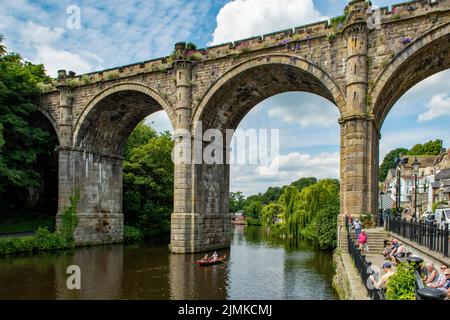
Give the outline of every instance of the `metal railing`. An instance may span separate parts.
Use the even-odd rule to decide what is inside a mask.
[[[386,230],[392,232],[426,247],[430,250],[440,253],[445,257],[449,257],[449,224],[440,225],[432,222],[417,221],[413,220],[407,221],[406,219],[394,218],[389,218],[386,222]]]
[[[385,300],[384,294],[386,290],[382,289],[376,289],[369,278],[373,273],[372,267],[371,266],[372,264],[366,260],[366,258],[356,246],[350,232],[350,228],[347,219],[344,225],[346,225],[347,235],[348,251],[351,258],[352,259],[363,284],[367,291],[368,296],[373,300]]]

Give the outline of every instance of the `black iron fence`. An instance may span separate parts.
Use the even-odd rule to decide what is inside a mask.
[[[365,255],[362,254],[355,244],[352,235],[351,237],[350,227],[347,220],[346,223],[347,237],[348,247],[348,251],[351,258],[352,259],[363,284],[367,291],[369,297],[373,300],[385,300],[384,294],[386,290],[382,289],[376,289],[369,278],[369,277],[375,273],[372,269],[371,262],[367,262]]]
[[[448,257],[449,241],[449,224],[438,224],[431,222],[401,219],[402,218],[390,218],[386,220],[386,230],[397,234],[405,238],[413,241],[421,245],[425,246],[432,251],[434,251],[442,254],[446,257]]]

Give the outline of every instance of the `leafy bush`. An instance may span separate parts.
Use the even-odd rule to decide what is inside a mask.
[[[78,224],[79,220],[77,213],[77,205],[80,199],[80,194],[78,189],[69,197],[70,205],[64,208],[61,217],[61,222],[62,220],[61,226],[59,232],[63,237],[69,239],[73,239],[73,234]]]
[[[386,299],[389,300],[415,300],[416,278],[414,274],[414,266],[404,263],[397,264],[397,270],[395,274],[390,277],[387,284]]]
[[[41,251],[54,250],[65,249],[69,248],[73,246],[73,240],[62,235],[57,233],[51,233],[48,229],[44,228],[39,228],[36,233],[34,241],[35,249]]]
[[[0,256],[6,255],[22,253],[30,253],[40,251],[47,251],[54,250],[67,249],[73,247],[73,241],[64,237],[57,233],[51,233],[48,229],[44,228],[39,228],[37,231],[35,236],[28,237],[12,238],[0,238]]]
[[[126,225],[125,224],[123,234],[124,242],[127,243],[134,243],[141,242],[144,240],[144,236],[143,232],[139,229],[135,227]]]
[[[317,213],[316,220],[314,224],[317,238],[319,245],[322,250],[331,250],[337,247],[337,219],[340,210],[339,203],[326,206]]]
[[[362,223],[364,228],[370,228],[374,226],[375,224],[373,215],[370,213],[366,213],[368,214],[361,214],[360,219],[361,223]]]

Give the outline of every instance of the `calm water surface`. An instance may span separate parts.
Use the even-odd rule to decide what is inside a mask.
[[[237,226],[233,230],[232,246],[229,250],[219,251],[220,255],[227,254],[229,258],[227,264],[201,268],[193,264],[204,255],[171,255],[166,245],[111,246],[80,249],[65,252],[21,257],[0,258],[0,299],[309,299],[336,299],[336,295],[331,285],[333,273],[331,253],[318,251],[310,242],[302,242],[294,249],[286,243],[270,241],[261,228]],[[66,270],[69,265],[78,265],[81,269],[81,290],[72,291],[67,289],[66,284],[67,277]]]

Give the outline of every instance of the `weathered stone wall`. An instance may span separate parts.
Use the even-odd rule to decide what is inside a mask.
[[[75,242],[80,243],[102,243],[121,242],[123,238],[122,188],[122,160],[74,149],[62,148],[59,153],[59,206],[57,218],[57,226],[60,226],[60,215],[65,207],[69,205],[69,196],[77,192],[81,195],[77,206],[79,218],[79,223],[74,234]]]
[[[335,270],[333,280],[333,287],[336,291],[338,295],[341,300],[352,300],[352,292],[347,272],[344,266],[341,255],[335,252],[333,255],[333,262]]]

